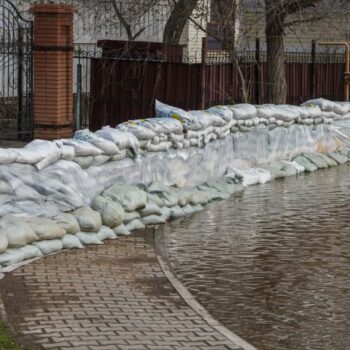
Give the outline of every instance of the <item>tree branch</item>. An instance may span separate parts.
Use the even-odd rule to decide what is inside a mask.
[[[117,5],[116,0],[113,0],[111,1],[116,14],[120,22],[126,31],[128,38],[128,40],[132,41],[134,38],[132,33],[130,24],[127,21],[124,17],[121,11]]]

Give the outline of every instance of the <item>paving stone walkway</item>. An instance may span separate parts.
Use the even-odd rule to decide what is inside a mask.
[[[153,231],[149,230],[105,244],[76,251],[68,251],[46,257],[24,266],[7,275],[0,283],[0,292],[8,323],[15,332],[20,343],[30,350],[43,349],[57,349],[122,350],[126,349],[139,350],[192,350],[212,349],[219,350],[242,349],[214,329],[184,302],[165,276],[156,258],[153,242]]]

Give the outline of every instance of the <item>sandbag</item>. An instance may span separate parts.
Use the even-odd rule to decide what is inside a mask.
[[[63,237],[66,233],[66,231],[55,223],[55,222],[47,218],[37,217],[39,218],[31,218],[27,219],[27,222],[38,237],[38,240],[44,240],[59,239]]]
[[[5,253],[0,254],[0,266],[10,266],[21,262],[25,260],[25,253],[23,252],[19,249],[9,249],[4,252]]]
[[[81,230],[85,232],[98,232],[100,229],[102,225],[102,221],[101,216],[99,212],[95,211],[88,207],[82,207],[72,212],[72,215],[74,215],[78,222]]]
[[[134,219],[133,221],[129,222],[126,226],[127,230],[130,231],[145,229],[145,226],[140,219]]]
[[[147,145],[147,147],[145,147],[146,150],[150,152],[164,152],[168,151],[171,147],[172,146],[172,142],[168,141],[164,141],[166,142],[162,142],[156,145],[152,144],[152,143]]]
[[[35,246],[40,250],[42,254],[46,255],[60,251],[63,249],[63,245],[61,241],[62,240],[57,239],[53,240],[44,240],[32,243]]]
[[[154,203],[159,207],[163,207],[164,205],[163,201],[161,200],[157,194],[147,193],[148,199],[148,203]]]
[[[237,105],[228,106],[228,107],[233,113],[233,118],[237,120],[242,120],[249,119],[253,118],[257,116],[257,110],[255,106],[250,104],[235,104]]]
[[[142,125],[142,121],[135,120],[131,121],[130,121],[119,124],[116,128],[118,130],[123,132],[127,132],[133,134],[139,141],[142,140],[150,140],[156,136],[156,133],[154,132],[150,129]],[[142,148],[142,145],[140,141],[140,145]]]
[[[98,196],[92,201],[91,208],[100,213],[102,220],[103,225],[113,228],[120,225],[123,221],[125,216],[125,212],[122,206],[118,203],[101,196]]]
[[[93,133],[87,129],[83,130],[79,130],[75,132],[74,137],[75,140],[86,141],[90,143],[102,151],[103,154],[112,156],[120,153],[120,151],[117,145],[112,142],[97,135]]]
[[[192,206],[205,205],[211,201],[212,197],[206,190],[207,188],[205,185],[205,190],[193,190],[192,193],[190,203]]]
[[[0,232],[0,253],[3,253],[8,247],[8,241],[7,234],[5,232],[1,231]]]
[[[312,172],[317,170],[318,168],[315,164],[309,161],[306,157],[302,156],[299,156],[295,158],[294,157],[293,161],[299,164],[303,167],[304,167],[306,173],[307,172]]]
[[[78,222],[76,218],[71,214],[65,213],[60,213],[50,218],[57,224],[57,225],[65,230],[67,234],[74,234],[80,231],[80,227]]]
[[[236,168],[228,168],[225,176],[232,177],[238,175],[244,178],[242,183],[244,186],[248,186],[258,184],[263,184],[268,182],[271,181],[271,177],[270,173],[266,170],[262,168],[253,168],[245,170],[241,170]]]
[[[66,234],[61,240],[63,247],[63,249],[81,249],[84,247],[81,243],[79,239],[73,234]]]
[[[73,146],[64,145],[59,143],[56,143],[59,148],[60,148],[61,152],[61,158],[62,160],[73,161],[76,155],[75,150]]]
[[[170,208],[164,207],[163,206],[160,210],[162,219],[165,221],[168,221],[170,217],[172,212]]]
[[[335,161],[339,164],[346,164],[344,163],[348,162],[348,158],[337,152],[330,152],[332,153],[328,153],[327,156]]]
[[[62,140],[58,140],[54,141],[59,145],[64,145],[69,146],[74,148],[75,156],[80,157],[84,157],[101,155],[103,152],[102,150],[96,147],[87,141],[70,139],[60,139]]]
[[[208,109],[207,110],[208,113],[212,114],[216,114],[218,115],[227,123],[231,122],[233,118],[233,111],[228,108],[230,107],[226,106],[216,106]]]
[[[42,256],[44,256],[43,255],[39,248],[33,245],[27,245],[19,249],[23,254],[24,252],[25,259],[23,260],[28,260],[38,258]]]
[[[141,217],[139,213],[137,212],[126,212],[125,215],[123,223],[126,224],[127,224],[132,221],[136,219],[140,219]]]
[[[97,234],[98,238],[102,241],[107,240],[114,240],[118,237],[117,236],[113,230],[110,227],[104,226],[103,225]]]
[[[192,215],[194,213],[193,209],[191,205],[188,204],[181,209],[184,211],[185,215]]]
[[[183,127],[180,121],[177,120],[173,118],[151,118],[144,120],[143,126],[144,126],[150,129],[156,133],[157,135],[162,134],[168,135],[169,134],[182,134],[183,132]]]
[[[193,206],[192,205],[192,209],[193,213],[198,213],[203,211],[204,209],[204,207],[202,205],[198,204]]]
[[[338,164],[335,160],[325,154],[319,154],[320,157],[326,161],[328,166],[331,167],[337,166]]]
[[[92,156],[74,156],[76,157],[72,160],[76,163],[83,169],[87,169],[92,165],[94,161],[94,157]]]
[[[144,217],[152,215],[161,215],[160,207],[157,204],[153,203],[147,203],[146,207],[140,210],[139,212],[142,218],[143,217]]]
[[[14,150],[8,149],[0,149],[0,164],[3,165],[15,163],[17,160],[17,154]]]
[[[6,194],[4,195],[9,195],[13,194],[13,191],[10,185],[6,182],[2,180],[0,180],[0,195]]]
[[[151,215],[147,216],[143,216],[141,220],[144,225],[152,225],[165,224],[166,221],[164,220],[162,216],[154,215]]]
[[[99,166],[111,160],[111,156],[105,155],[98,155],[93,157],[92,166]],[[119,156],[119,154],[116,155]]]
[[[147,203],[147,193],[137,188],[137,187],[125,185],[116,184],[104,191],[102,195],[103,197],[111,199],[113,201],[121,204],[125,211],[131,212],[145,207]]]
[[[30,226],[24,219],[10,215],[6,215],[0,219],[0,231],[7,236],[9,248],[21,247],[32,243],[38,239],[37,235],[35,233]]]
[[[103,243],[99,238],[97,234],[96,233],[88,232],[84,232],[82,231],[75,234],[75,235],[83,245],[102,245]]]
[[[38,153],[35,150],[22,148],[17,148],[19,149],[15,149],[11,150],[16,154],[16,163],[26,164],[30,164],[33,165],[43,160],[45,156],[42,152]]]
[[[181,207],[177,206],[176,206],[172,208],[171,209],[171,218],[174,219],[179,218],[185,216],[185,213]]]
[[[124,224],[122,224],[118,226],[113,229],[114,233],[118,236],[126,236],[130,234],[130,232]]]
[[[321,157],[317,154],[305,153],[302,155],[311,162],[315,164],[317,167],[318,168],[323,169],[328,168],[328,165],[326,161]]]

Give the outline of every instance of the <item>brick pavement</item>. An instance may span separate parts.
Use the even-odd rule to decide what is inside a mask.
[[[19,342],[31,350],[48,349],[145,350],[192,350],[213,349],[217,350],[242,349],[214,329],[186,304],[169,282],[158,263],[153,246],[153,231],[149,230],[99,246],[92,246],[82,250],[61,252],[21,267],[8,275],[0,282],[0,291],[8,322],[17,335]]]

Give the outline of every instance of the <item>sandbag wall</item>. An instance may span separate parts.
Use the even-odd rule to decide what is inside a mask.
[[[112,239],[149,224],[162,224],[167,220],[203,210],[203,206],[212,200],[226,198],[235,193],[241,193],[244,185],[266,182],[275,178],[343,163],[348,160],[346,148],[350,133],[350,104],[317,99],[300,106],[248,105],[218,106],[205,111],[195,111],[189,112],[157,102],[157,117],[145,120],[130,121],[113,128],[107,127],[95,133],[86,130],[78,131],[73,139],[67,139],[50,142],[35,140],[22,149],[0,149],[0,265],[7,265],[67,248],[78,248],[86,244],[101,244],[104,239]],[[322,154],[324,158],[316,158],[316,154]],[[343,153],[335,152],[341,149]]]

